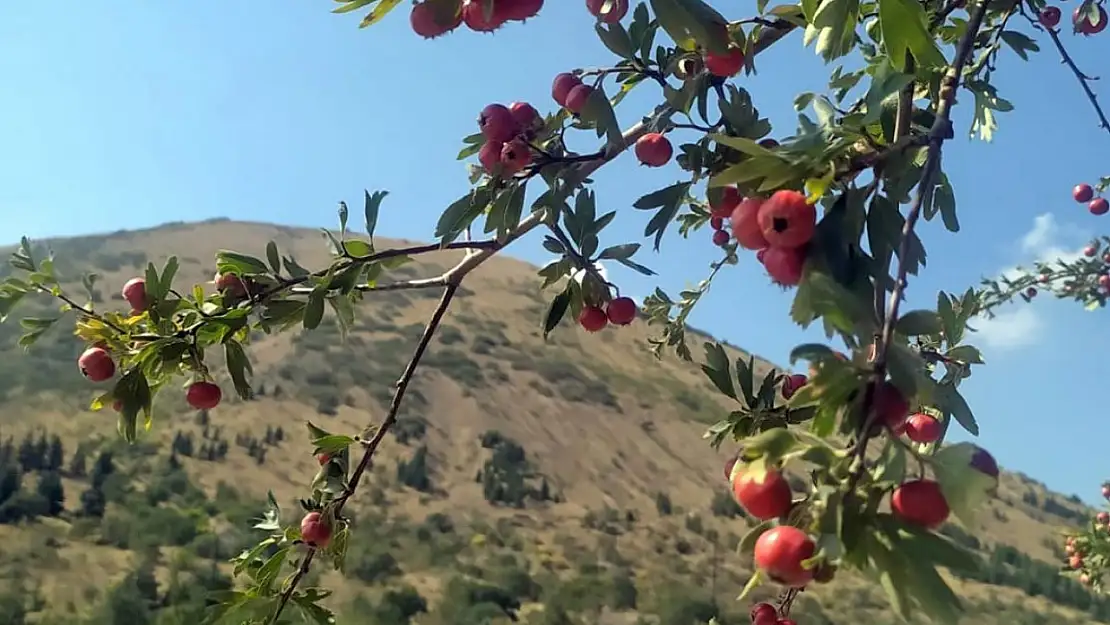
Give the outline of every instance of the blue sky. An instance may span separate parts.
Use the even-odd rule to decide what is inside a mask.
[[[0,141],[6,161],[0,171],[0,240],[91,233],[221,216],[308,226],[332,226],[337,200],[358,204],[363,188],[391,190],[378,227],[381,235],[428,239],[440,211],[467,189],[465,167],[453,159],[485,103],[527,100],[548,111],[551,76],[563,70],[608,64],[612,58],[592,33],[592,19],[578,1],[549,2],[537,20],[486,36],[463,31],[429,42],[410,34],[405,6],[371,29],[359,31],[356,17],[329,14],[330,2],[268,3],[258,2],[178,4],[119,0],[109,3],[7,3],[0,11],[0,83]],[[922,228],[931,259],[924,276],[910,284],[911,307],[933,305],[937,289],[957,290],[1032,258],[1071,253],[1105,227],[1069,198],[1072,185],[1105,174],[1110,136],[1100,130],[1074,79],[1045,41],[1045,51],[1027,63],[1006,52],[995,84],[1018,108],[1002,117],[994,144],[966,140],[970,96],[964,95],[956,139],[947,146],[945,166],[955,185],[963,232],[953,237],[936,222]],[[989,362],[964,385],[983,430],[981,441],[1008,468],[1024,471],[1057,489],[1092,499],[1109,472],[1100,389],[1110,340],[1105,311],[1084,312],[1078,305],[1047,301],[1013,307],[978,338]],[[792,345],[823,337],[799,331],[787,318],[790,296],[771,286],[752,257],[722,275],[693,318],[695,324],[774,361],[784,362]],[[827,69],[796,34],[757,60],[758,75],[741,79],[781,137],[794,129],[791,101],[798,91],[822,89]],[[605,245],[640,240],[648,215],[629,208],[637,196],[681,179],[677,167],[646,171],[626,155],[596,175],[600,209],[622,209]],[[655,279],[614,268],[610,274],[631,294],[642,295],[658,284],[673,292],[702,278],[716,255],[707,231],[689,242],[672,233],[658,258],[646,249],[637,259],[660,272]],[[1077,38],[1064,37],[1081,67],[1097,70],[1096,60],[1110,58],[1110,37]],[[625,125],[635,122],[659,95],[646,86],[618,112]],[[513,247],[513,255],[539,263],[548,257],[535,237]]]

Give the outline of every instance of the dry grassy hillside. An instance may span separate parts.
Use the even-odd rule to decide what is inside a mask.
[[[383,589],[409,585],[427,599],[431,613],[412,622],[463,623],[434,607],[454,599],[461,579],[483,578],[492,585],[508,567],[525,575],[535,588],[518,592],[530,620],[552,619],[554,595],[562,596],[570,622],[629,623],[651,616],[668,625],[689,625],[667,611],[689,598],[736,609],[731,600],[745,580],[747,563],[732,553],[747,524],[722,495],[724,450],[718,455],[700,438],[705,426],[729,410],[697,368],[669,356],[658,362],[648,354],[643,324],[590,336],[564,324],[546,344],[538,333],[543,307],[533,266],[507,258],[495,258],[470,277],[419,372],[401,417],[401,436],[390,439],[355,509],[364,546],[354,547],[346,575],[329,573],[326,581],[339,589],[333,606],[352,615],[379,601]],[[153,566],[162,588],[172,587],[180,558],[227,560],[257,499],[270,488],[288,510],[316,470],[302,425],[306,418],[331,431],[354,433],[378,417],[438,295],[434,290],[372,293],[359,311],[359,322],[345,343],[330,322],[313,332],[262,337],[252,346],[258,395],[251,401],[229,400],[206,416],[186,410],[180,392],[168,392],[160,399],[157,422],[138,451],[114,447],[119,473],[129,476],[99,518],[81,514],[86,477],[63,471],[67,511],[59,517],[0,525],[0,565],[40,581],[42,601],[28,609],[36,623],[81,612],[97,624],[108,623],[109,587],[142,563]],[[959,583],[977,623],[1095,622],[1099,608],[1039,566],[1038,573],[999,544],[1044,563],[1057,560],[1058,530],[1081,519],[1085,508],[1018,474],[1005,474],[1000,495],[975,527],[949,530],[1005,573]],[[231,249],[261,256],[269,239],[308,268],[324,266],[327,251],[318,232],[262,224],[215,221],[51,242],[60,272],[76,278],[79,267],[100,272],[103,305],[119,305],[118,287],[151,261],[159,266],[171,251],[181,260],[180,288],[212,280],[216,250]],[[84,410],[93,393],[73,364],[80,347],[62,330],[21,355],[15,345],[16,325],[0,325],[0,436],[57,435],[70,456],[79,447],[90,456],[115,436],[113,416]],[[893,622],[875,585],[849,577],[809,594],[802,607],[812,622]],[[205,510],[193,533],[178,540],[144,541],[133,498],[164,487],[169,449],[184,471],[172,494],[158,500],[160,510]],[[600,589],[616,571],[629,578],[639,601],[570,600]],[[459,257],[454,252],[427,256],[394,270],[398,278],[435,275]],[[475,479],[502,452],[526,488]],[[129,523],[126,540],[116,538],[123,518]],[[379,571],[383,553],[398,564]],[[173,623],[164,610],[157,623]],[[524,461],[507,451],[523,449]],[[405,243],[379,241],[378,248]]]

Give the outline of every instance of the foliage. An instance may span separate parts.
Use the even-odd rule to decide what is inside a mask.
[[[92,400],[91,409],[117,411],[117,430],[128,443],[156,424],[155,396],[183,377],[191,407],[208,411],[220,402],[217,371],[225,369],[240,400],[255,398],[251,340],[298,326],[323,338],[348,339],[358,324],[356,306],[370,294],[442,292],[429,322],[406,337],[417,343],[407,362],[397,349],[383,349],[374,364],[402,367],[395,386],[377,388],[385,416],[358,432],[336,433],[307,422],[307,438],[320,463],[300,506],[309,525],[290,525],[272,493],[255,528],[264,537],[232,559],[239,586],[221,589],[207,622],[282,623],[294,613],[318,624],[333,622],[328,590],[311,585],[315,561],[375,582],[400,573],[389,552],[352,545],[354,521],[345,511],[400,413],[417,367],[427,363],[473,390],[488,385],[487,372],[459,348],[457,332],[430,347],[466,276],[490,257],[536,229],[546,229],[543,246],[557,258],[538,271],[543,290],[554,289],[540,328],[546,339],[569,314],[590,332],[621,323],[619,289],[598,272],[597,262],[611,261],[650,277],[654,272],[634,259],[641,243],[605,241],[617,211],[601,212],[589,177],[632,145],[643,164],[652,164],[647,151],[688,133],[676,152],[686,178],[645,194],[632,207],[648,215],[644,235],[658,251],[668,231],[687,236],[709,224],[722,251],[705,280],[675,297],[657,288],[638,313],[659,330],[652,351],[694,361],[685,320],[744,248],[756,248],[774,281],[795,289],[791,317],[803,329],[816,323],[847,352],[822,344],[799,345],[790,360],[810,363],[809,377],[755,371],[754,358],[731,360],[721,343],[705,340],[698,365],[733,408],[705,434],[714,447],[733,440],[741,450],[728,475],[747,512],[739,483],[763,484],[785,467],[806,469],[810,481],[790,487],[783,510],[765,515],[739,544],[758,564],[742,596],[766,581],[785,582],[775,610],[785,618],[803,586],[849,569],[876,579],[902,619],[920,612],[940,622],[956,622],[963,604],[938,570],[974,576],[981,563],[933,526],[907,513],[899,498],[911,482],[935,484],[942,508],[966,524],[997,485],[997,467],[986,451],[968,443],[942,445],[953,422],[975,436],[980,429],[959,387],[985,359],[969,340],[974,320],[1017,296],[1032,299],[1034,281],[1089,306],[1103,306],[1110,287],[1101,240],[1082,262],[1037,266],[1036,274],[985,282],[983,289],[937,294],[935,310],[902,310],[906,282],[926,265],[926,249],[914,228],[923,217],[959,232],[955,193],[942,167],[942,144],[956,134],[950,117],[958,89],[967,91],[975,109],[971,132],[987,141],[997,129],[997,115],[1013,108],[991,81],[1004,44],[1022,59],[1040,48],[1029,35],[1009,27],[1018,14],[1051,40],[1110,130],[1085,77],[1070,59],[1043,3],[813,0],[773,7],[757,2],[758,18],[730,21],[703,0],[652,0],[611,21],[600,8],[597,35],[618,60],[612,67],[574,72],[574,81],[590,81],[588,95],[509,133],[509,147],[493,135],[495,112],[483,112],[481,133],[464,138],[459,160],[478,154],[483,167],[471,166],[471,189],[441,213],[432,244],[380,251],[374,237],[386,191],[364,193],[361,235],[350,228],[351,208],[340,202],[338,231],[323,231],[333,257],[328,267],[310,271],[270,241],[261,257],[228,250],[216,254],[217,290],[177,290],[178,257],[146,268],[122,293],[130,311],[104,307],[95,273],[83,277],[84,304],[62,286],[60,263],[24,239],[10,260],[12,272],[0,286],[0,322],[34,294],[51,296],[61,308],[21,318],[18,346],[29,349],[67,313],[75,312],[83,372],[93,381],[113,381]],[[80,502],[107,542],[186,546],[196,540],[205,520],[189,511],[176,454],[220,462],[229,444],[216,433],[199,446],[182,434],[157,488],[141,491],[115,479],[111,456],[98,458]],[[728,78],[742,71],[753,72],[757,55],[800,29],[803,43],[834,67],[826,93],[798,94],[798,128],[774,140],[750,93]],[[61,454],[33,440],[0,475],[2,505],[12,519],[62,513]],[[482,443],[493,452],[479,476],[487,501],[515,506],[553,498],[546,480],[529,470],[524,448],[489,432]],[[516,617],[531,586],[520,575],[494,583],[458,575],[444,589],[443,609],[461,624]],[[106,622],[151,623],[159,600],[149,567],[141,563],[101,605]],[[813,549],[796,561],[789,580],[760,559],[762,535],[799,529]],[[545,370],[565,398],[620,408],[615,397],[586,377],[546,361]],[[727,619],[710,598],[664,600],[656,611],[664,623]],[[616,114],[625,94],[644,85],[660,88],[663,103],[623,133]],[[350,369],[336,367],[312,381],[320,414],[335,416],[343,402],[339,387],[357,383]],[[413,7],[458,20],[493,19],[494,0],[428,0]],[[403,267],[415,255],[463,249],[464,259],[438,276],[412,278]],[[402,622],[428,608],[417,592],[399,588],[376,606],[382,619]],[[434,486],[423,445],[396,468],[399,482],[426,493]],[[370,8],[361,25],[375,24],[400,3],[395,0],[347,0],[336,12]],[[1088,34],[1106,19],[1099,0],[1082,0],[1074,25]],[[940,425],[937,437],[903,439],[910,411]],[[568,132],[592,133],[605,142],[593,153],[572,153],[563,139]],[[731,195],[758,201],[759,246],[744,234],[747,204],[726,200]],[[328,354],[320,339],[301,338],[299,349]],[[22,486],[27,470],[41,473],[34,494]],[[420,439],[424,429],[407,425],[398,440]],[[242,439],[260,465],[265,446]],[[721,58],[741,60],[731,73],[719,71]],[[598,526],[619,533],[618,518],[605,517]],[[656,502],[661,516],[673,511],[662,492]],[[700,517],[686,517],[688,530],[703,533]],[[551,619],[564,619],[568,607],[554,605]],[[681,554],[693,548],[684,538],[674,545]],[[1093,549],[1088,538],[1076,538],[1076,548]],[[1089,564],[1106,566],[1097,549]],[[488,240],[471,237],[480,224]],[[722,229],[727,217],[736,239]]]

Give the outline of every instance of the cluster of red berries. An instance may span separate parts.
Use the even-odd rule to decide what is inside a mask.
[[[634,301],[628,297],[616,297],[608,302],[603,309],[600,305],[587,305],[583,307],[578,318],[578,322],[581,327],[591,333],[600,331],[610,324],[621,326],[629,325],[637,316],[637,307]]]
[[[1097,22],[1092,21],[1085,5],[1082,3],[1073,10],[1072,23],[1075,32],[1088,36],[1100,33],[1106,28],[1110,20],[1104,7],[1097,6],[1099,16]],[[1038,21],[1047,28],[1054,29],[1058,26],[1062,18],[1062,11],[1057,6],[1047,6],[1039,12]]]
[[[478,126],[486,141],[479,150],[478,157],[484,169],[492,176],[509,177],[519,172],[533,162],[533,152],[529,142],[544,125],[543,119],[533,106],[525,102],[515,102],[507,106],[500,104],[490,104],[481,111],[478,120]]]
[[[94,383],[106,382],[116,375],[116,364],[106,344],[98,343],[86,349],[78,358],[78,367],[84,377]],[[186,390],[186,402],[193,408],[199,410],[208,410],[217,407],[222,400],[222,390],[217,384],[204,380],[191,383]],[[132,315],[139,315],[148,310],[150,303],[147,293],[145,279],[137,277],[128,280],[122,288],[121,295],[130,306]],[[244,297],[248,291],[248,285],[245,280],[232,273],[216,274],[215,281],[217,289],[231,297]],[[117,399],[113,401],[112,408],[117,411],[122,410],[122,402]]]
[[[731,241],[723,220],[729,220],[733,237],[741,247],[756,251],[757,259],[763,264],[773,281],[784,286],[796,286],[801,280],[805,263],[807,247],[816,231],[816,208],[802,193],[791,190],[779,190],[766,199],[756,196],[742,197],[736,187],[726,187],[717,202],[710,204],[710,225],[714,229],[713,242],[718,245],[724,245]]]
[[[413,30],[419,36],[430,39],[445,35],[465,23],[470,30],[477,32],[493,32],[511,21],[524,21],[537,15],[543,6],[545,0],[494,0],[488,15],[482,0],[467,0],[454,15],[441,15],[441,10],[429,1],[422,1],[414,4],[410,17],[410,23]]]
[[[1067,536],[1065,544],[1065,551],[1068,568],[1078,571],[1084,569],[1087,563],[1086,558],[1090,550],[1089,538],[1078,536]],[[1103,511],[1095,515],[1094,524],[1096,530],[1105,531],[1110,531],[1110,513]],[[1084,585],[1089,587],[1092,582],[1092,576],[1087,572],[1082,572],[1077,579]],[[1110,483],[1102,483],[1101,492],[1104,499],[1110,500]]]
[[[1096,215],[1103,215],[1110,211],[1110,204],[1105,197],[1095,197],[1095,192],[1090,184],[1082,183],[1075,186],[1072,191],[1072,197],[1077,203],[1086,204],[1090,213]]]
[[[798,625],[795,620],[784,616],[780,616],[779,611],[775,606],[769,603],[758,603],[752,607],[750,614],[752,625]]]

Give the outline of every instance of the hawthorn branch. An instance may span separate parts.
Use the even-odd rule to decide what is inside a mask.
[[[953,61],[942,80],[935,121],[928,135],[927,154],[914,200],[906,216],[899,245],[898,262],[894,286],[880,332],[873,346],[873,370],[870,381],[865,390],[863,405],[865,415],[855,448],[855,467],[849,479],[849,492],[853,492],[866,466],[863,461],[877,414],[873,409],[875,391],[885,380],[887,372],[887,351],[892,341],[901,303],[907,286],[909,249],[912,235],[921,215],[926,198],[931,195],[940,164],[943,142],[953,136],[951,111],[964,69],[975,47],[975,40],[981,28],[989,0],[981,0],[972,14]]]
[[[1089,75],[1080,70],[1062,42],[1056,28],[1045,28],[1036,20],[1023,11],[1022,14],[1035,29],[1045,31],[1053,42],[1061,57],[1061,62],[1068,66],[1078,81],[1087,98],[1098,116],[1100,127],[1110,133],[1110,120],[1098,101],[1096,93],[1090,88],[1090,83],[1099,79],[1099,77]]]

